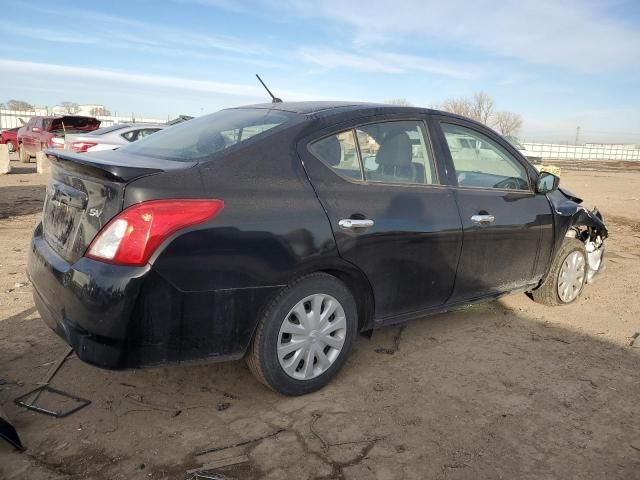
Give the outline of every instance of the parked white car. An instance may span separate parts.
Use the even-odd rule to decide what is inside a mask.
[[[65,138],[65,149],[76,152],[89,152],[105,150],[114,150],[170,126],[163,124],[139,123],[130,123],[128,124],[121,124],[100,128],[89,133],[83,134],[67,135]]]

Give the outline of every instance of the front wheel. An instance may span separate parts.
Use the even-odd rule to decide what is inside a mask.
[[[251,371],[260,381],[274,390],[285,395],[300,395],[316,391],[327,384],[343,366],[351,350],[357,331],[357,309],[352,295],[343,283],[329,274],[316,273],[301,278],[287,287],[274,299],[261,318],[246,360]]]
[[[13,152],[15,151],[15,147],[12,141],[10,141],[10,140],[6,142],[7,147],[9,152]]]
[[[581,293],[587,278],[588,267],[586,250],[584,245],[579,239],[566,237],[555,258],[547,277],[540,287],[530,293],[534,301],[547,305],[566,305],[575,301]]]

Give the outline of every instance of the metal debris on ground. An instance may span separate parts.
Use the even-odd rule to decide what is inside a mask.
[[[90,400],[84,399],[51,387],[50,383],[67,359],[71,356],[73,349],[69,347],[65,352],[54,364],[43,381],[39,382],[39,387],[14,399],[14,403],[17,405],[39,413],[60,418],[66,417],[91,404]],[[56,399],[52,402],[54,405],[66,402],[69,406],[66,410],[55,409],[52,407],[36,404],[40,397],[44,392],[50,394]],[[46,405],[51,403],[45,400]]]
[[[263,436],[243,441],[230,445],[219,447],[215,447],[199,451],[194,454],[196,456],[201,456],[206,454],[246,445],[257,442],[258,441],[277,436],[279,434],[285,431],[287,429],[281,428],[273,432]]]
[[[90,400],[84,399],[53,388],[48,385],[43,385],[19,397],[14,400],[15,404],[33,411],[58,418],[63,418],[68,416],[91,404]],[[46,407],[35,403],[43,392],[58,397],[54,402],[67,402],[71,406],[65,410],[55,410],[51,407]]]
[[[403,332],[407,325],[401,325],[398,330],[397,334],[393,337],[393,348],[378,348],[374,350],[377,353],[392,355],[399,351],[399,344],[401,336]]]
[[[631,340],[629,346],[634,347],[636,347],[640,348],[640,340],[637,339],[640,338],[640,332],[636,332],[631,336]]]
[[[249,462],[249,457],[245,455],[239,455],[241,456],[230,457],[219,460],[202,466],[198,468],[187,471],[187,480],[206,479],[222,480],[228,478],[221,474],[213,471],[214,470],[239,464]]]
[[[193,473],[187,475],[186,480],[231,480],[231,479],[221,474],[212,472],[204,471]]]

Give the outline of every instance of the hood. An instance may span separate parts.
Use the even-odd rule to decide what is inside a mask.
[[[558,190],[566,197],[570,200],[576,203],[581,204],[583,201],[583,199],[579,197],[570,191],[562,187],[558,187]]]

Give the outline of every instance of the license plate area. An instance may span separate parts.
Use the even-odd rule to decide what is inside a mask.
[[[43,230],[45,239],[53,249],[63,256],[68,248],[72,245],[83,213],[86,208],[88,198],[86,193],[63,183],[52,179],[48,185],[43,214]]]

